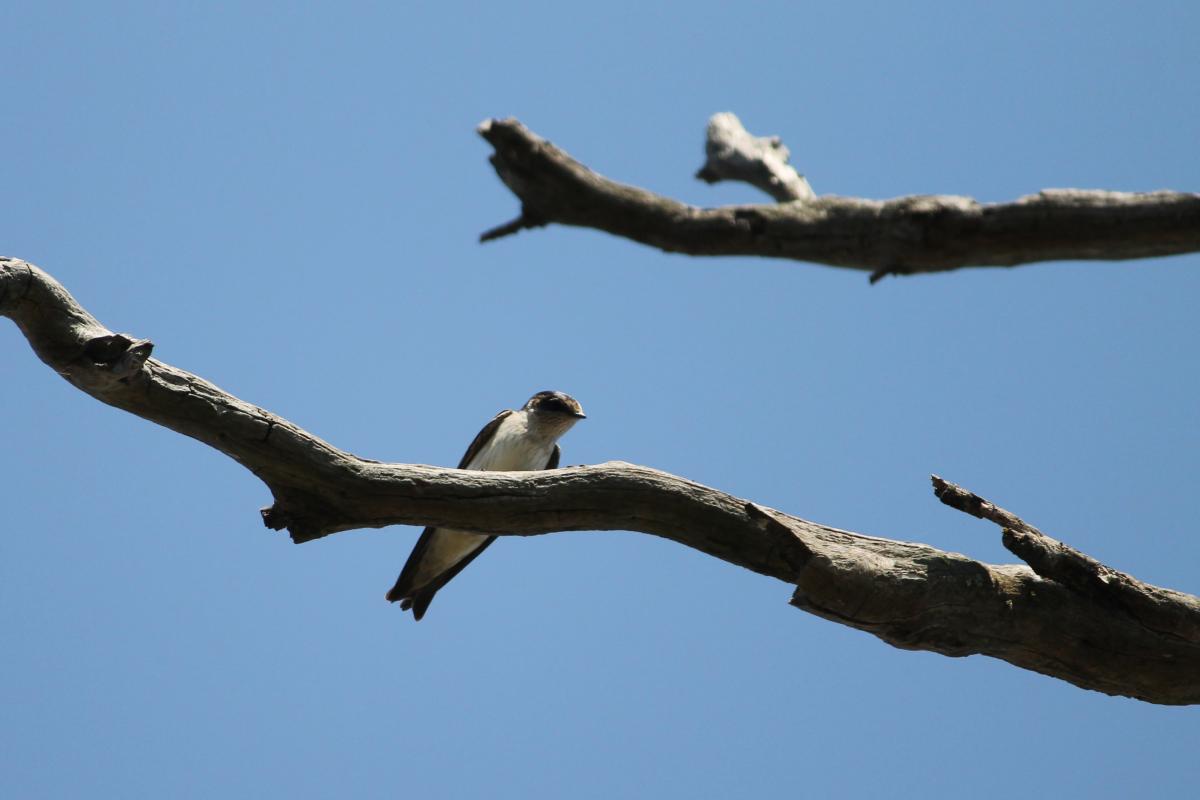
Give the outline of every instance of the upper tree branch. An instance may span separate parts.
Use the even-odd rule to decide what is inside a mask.
[[[1047,260],[1118,260],[1162,256],[1200,251],[1200,195],[1167,191],[1133,193],[1064,189],[1047,190],[1008,203],[982,204],[961,196],[913,196],[884,201],[828,196],[803,199],[803,189],[772,186],[770,176],[792,169],[779,159],[761,165],[769,177],[749,177],[753,165],[721,176],[751,181],[781,199],[791,193],[802,199],[772,205],[748,205],[703,209],[602,177],[512,119],[484,121],[478,132],[495,148],[490,160],[502,180],[521,201],[521,215],[514,221],[483,235],[484,240],[514,233],[519,229],[553,223],[594,228],[668,251],[694,255],[746,255],[793,259],[869,271],[875,280],[883,275],[946,271],[968,266],[1010,266]],[[710,159],[700,176],[714,175],[713,140],[710,135]],[[717,158],[727,165],[738,159]]]
[[[813,523],[650,468],[621,463],[524,473],[465,471],[371,461],[340,450],[275,415],[236,398],[202,379],[149,357],[151,342],[108,331],[46,273],[22,261],[0,258],[0,314],[14,319],[39,357],[68,381],[97,399],[202,441],[236,460],[268,484],[276,502],[262,513],[269,527],[287,528],[297,543],[343,530],[396,524],[441,525],[493,533],[525,535],[568,530],[634,530],[661,536],[796,586],[792,601],[799,608],[869,632],[898,647],[929,650],[954,656],[982,653],[1092,689],[1164,704],[1200,704],[1200,600],[1148,585],[1112,570],[1098,572],[1087,557],[1046,538],[1011,515],[948,483],[939,493],[959,507],[997,521],[1018,534],[1040,537],[1031,550],[1016,551],[1035,567],[987,564],[923,545],[866,536]],[[1116,589],[1112,601],[1097,602],[1104,590],[1089,575]]]

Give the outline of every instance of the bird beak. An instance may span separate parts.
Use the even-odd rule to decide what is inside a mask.
[[[574,412],[573,416],[577,419],[586,419],[587,415],[580,411],[578,412]]]

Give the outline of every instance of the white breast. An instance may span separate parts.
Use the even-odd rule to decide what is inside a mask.
[[[527,427],[525,414],[517,412],[504,419],[491,439],[467,465],[467,469],[504,471],[544,470],[553,450],[555,439],[551,436],[541,435]]]

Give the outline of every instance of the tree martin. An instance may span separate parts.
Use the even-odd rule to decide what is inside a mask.
[[[458,465],[459,469],[506,471],[554,469],[559,465],[560,449],[556,441],[585,416],[579,403],[569,395],[554,391],[541,391],[531,397],[521,410],[502,410],[476,436]],[[394,586],[385,596],[389,602],[399,601],[403,610],[411,609],[416,620],[421,619],[436,593],[495,540],[497,536],[445,528],[427,527],[423,532]]]

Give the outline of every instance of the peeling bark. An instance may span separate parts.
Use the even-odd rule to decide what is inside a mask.
[[[1136,193],[1051,188],[1007,203],[983,204],[962,196],[910,196],[884,201],[813,194],[806,181],[786,164],[787,150],[774,139],[754,139],[732,115],[718,115],[709,125],[708,160],[698,177],[747,181],[783,203],[700,208],[602,177],[513,119],[484,121],[478,132],[495,150],[490,160],[501,179],[522,203],[519,217],[480,236],[486,241],[552,223],[593,228],[670,252],[698,256],[759,256],[795,260],[868,271],[873,282],[885,276],[949,271],[970,266],[1013,266],[1043,261],[1140,259],[1200,251],[1200,194],[1163,191]]]
[[[0,314],[14,320],[42,361],[90,396],[208,444],[237,461],[266,483],[275,500],[261,515],[269,528],[287,529],[296,543],[346,530],[397,524],[446,526],[505,535],[529,535],[572,530],[632,530],[660,536],[795,586],[791,604],[827,619],[864,630],[897,647],[956,655],[984,654],[1094,690],[1164,704],[1200,704],[1200,598],[1143,583],[1088,558],[975,495],[935,477],[935,491],[945,503],[1003,526],[1005,544],[1030,565],[991,565],[922,545],[847,532],[795,517],[661,471],[620,462],[520,473],[483,472],[375,462],[340,450],[278,416],[242,401],[196,376],[150,358],[151,341],[108,331],[47,273],[16,259],[0,259]]]

